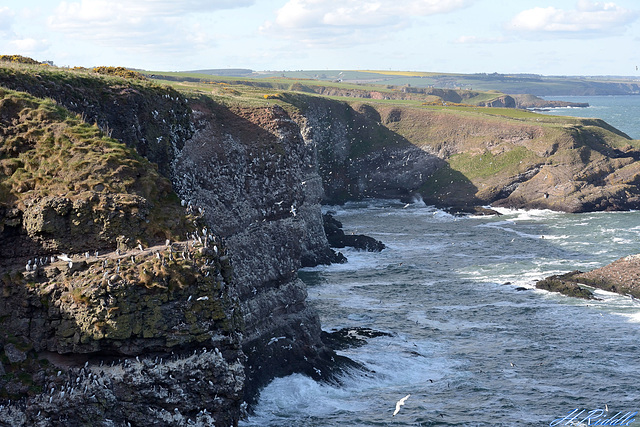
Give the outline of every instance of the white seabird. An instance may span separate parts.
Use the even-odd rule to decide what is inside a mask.
[[[395,410],[393,414],[394,417],[399,411],[400,409],[400,407],[404,405],[406,400],[410,397],[410,394],[408,394],[408,395],[399,400],[396,404]]]
[[[57,256],[58,259],[63,261],[68,262],[72,261],[70,257],[66,254],[63,253],[63,254]]]

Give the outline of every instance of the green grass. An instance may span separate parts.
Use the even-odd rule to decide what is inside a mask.
[[[488,151],[479,155],[473,155],[466,153],[455,155],[451,157],[449,162],[452,169],[463,173],[468,179],[483,178],[494,176],[502,172],[509,172],[513,174],[517,173],[521,162],[528,158],[532,157],[534,154],[524,147],[514,147],[513,149],[500,154],[495,155]]]
[[[176,222],[170,218],[180,218],[180,206],[169,181],[158,173],[156,167],[143,158],[133,149],[116,140],[108,137],[97,126],[86,123],[78,116],[59,106],[53,100],[36,98],[24,93],[0,88],[0,149],[0,205],[13,206],[25,210],[25,203],[49,196],[60,196],[74,200],[88,197],[87,193],[112,194],[135,194],[147,200],[152,207],[149,217],[148,227],[154,234],[168,237],[171,233],[165,225],[165,220],[176,223],[176,232],[182,234],[185,220]]]

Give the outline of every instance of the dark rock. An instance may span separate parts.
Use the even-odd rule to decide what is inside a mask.
[[[343,350],[348,348],[359,347],[366,344],[368,339],[384,336],[391,336],[390,333],[379,331],[364,327],[351,327],[347,328],[343,328],[339,330],[331,332],[322,331],[322,340],[330,347],[335,350]]]
[[[381,242],[371,237],[363,235],[346,235],[342,229],[342,223],[334,218],[331,214],[328,213],[323,215],[323,219],[324,227],[328,242],[331,246],[336,248],[353,247],[357,249],[365,250],[371,252],[378,252],[384,249],[385,245]]]
[[[497,216],[503,215],[501,213],[493,209],[480,206],[454,206],[452,207],[447,207],[445,210],[451,214],[456,215],[467,215],[490,216],[494,215]]]
[[[580,271],[574,271],[561,275],[554,275],[539,281],[536,284],[536,288],[546,290],[552,292],[557,292],[567,296],[585,299],[589,300],[596,299],[591,291],[580,286],[579,283],[574,280],[575,275],[580,274]]]
[[[4,347],[4,352],[8,359],[10,363],[19,363],[25,361],[27,357],[25,353],[17,348],[11,343],[7,343]]]

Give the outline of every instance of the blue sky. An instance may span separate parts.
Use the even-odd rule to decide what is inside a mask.
[[[40,60],[52,60],[58,66],[86,66],[108,65],[169,71],[215,68],[249,68],[254,70],[361,69],[462,72],[534,73],[548,75],[611,75],[640,76],[635,66],[640,66],[640,2],[633,0],[596,1],[582,0],[240,0],[4,0],[0,4],[0,53],[25,55]]]

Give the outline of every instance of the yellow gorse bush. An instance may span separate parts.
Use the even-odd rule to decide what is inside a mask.
[[[111,75],[129,79],[146,80],[146,77],[140,73],[123,67],[103,66],[93,68],[93,72],[100,74]]]

